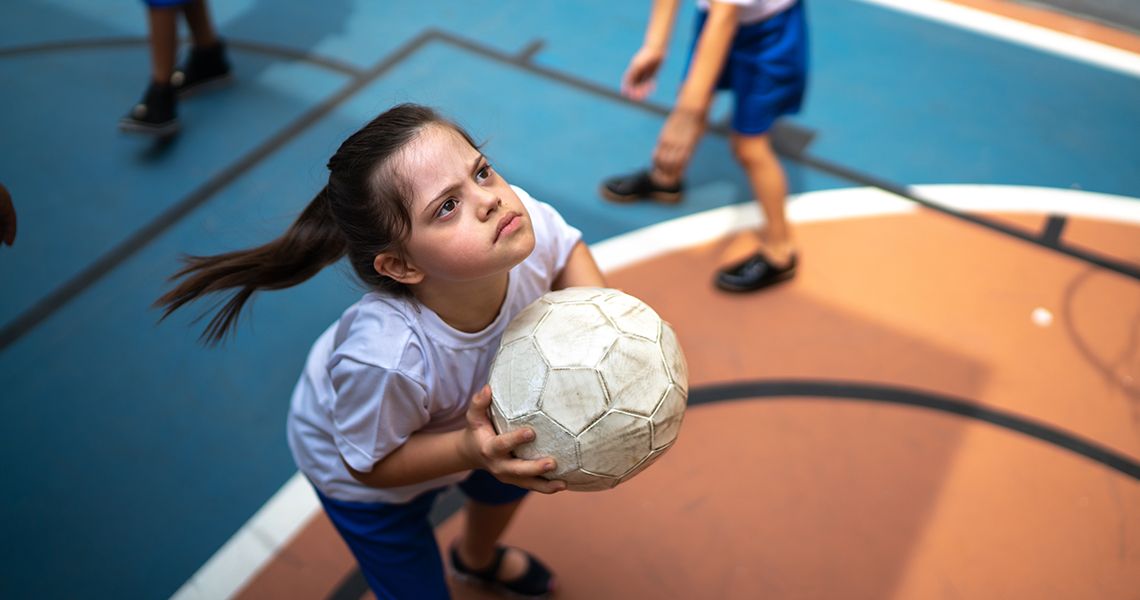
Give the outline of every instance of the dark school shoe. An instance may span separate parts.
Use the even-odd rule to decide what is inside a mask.
[[[147,134],[159,137],[167,137],[176,134],[180,129],[180,124],[177,117],[176,109],[177,101],[173,86],[151,82],[142,100],[133,107],[119,122],[119,129],[126,132]]]
[[[224,43],[220,42],[210,47],[192,47],[189,56],[174,72],[171,78],[171,83],[174,87],[179,97],[186,97],[196,93],[225,86],[231,82],[233,78],[230,64],[227,58]]]
[[[649,170],[643,170],[631,174],[613,177],[604,181],[600,188],[600,193],[605,199],[619,203],[628,203],[643,199],[649,199],[665,204],[676,204],[681,201],[683,192],[683,184],[679,182],[675,185],[670,187],[662,186],[653,182]]]
[[[478,570],[471,569],[463,565],[459,557],[457,547],[453,545],[449,550],[453,578],[491,589],[515,597],[536,599],[549,597],[556,587],[554,577],[548,568],[534,556],[522,551],[528,562],[527,571],[517,579],[510,581],[501,581],[496,576],[507,550],[506,546],[496,545],[494,558],[488,567]]]
[[[759,252],[742,261],[718,271],[714,280],[716,287],[722,290],[732,292],[752,292],[788,280],[794,277],[797,265],[797,258],[794,253],[785,267],[777,267],[773,265]]]

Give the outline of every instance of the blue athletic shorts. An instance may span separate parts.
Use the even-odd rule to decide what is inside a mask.
[[[779,116],[799,112],[806,88],[808,61],[808,44],[803,4],[802,0],[782,12],[760,22],[739,26],[715,89],[733,91],[734,101],[731,127],[735,132],[746,135],[758,135],[767,132]],[[698,11],[695,22],[695,31],[689,57],[691,63],[697,40],[707,18],[707,12]]]
[[[431,600],[449,598],[438,547],[428,515],[442,488],[424,493],[407,503],[400,504],[351,502],[331,499],[318,492],[318,496],[328,516],[354,555],[367,582],[379,600],[403,600],[409,598]],[[465,495],[473,501],[494,505],[510,503],[519,500],[526,495],[527,490],[501,482],[485,471],[478,470],[458,485]]]

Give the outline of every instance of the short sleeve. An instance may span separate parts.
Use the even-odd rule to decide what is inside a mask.
[[[540,251],[551,279],[555,279],[565,266],[574,247],[582,238],[581,231],[567,223],[553,206],[535,199],[522,189],[515,187],[515,191],[525,203],[534,225],[536,240],[536,249]]]
[[[422,428],[429,420],[425,387],[400,371],[364,363],[342,356],[330,369],[331,380],[336,393],[332,409],[335,443],[340,454],[353,469],[360,472],[370,472],[375,464],[407,441],[411,434]]]

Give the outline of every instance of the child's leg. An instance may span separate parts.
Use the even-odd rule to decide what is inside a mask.
[[[182,9],[192,36],[194,47],[210,47],[218,44],[218,38],[212,22],[206,0],[193,0],[183,6]]]
[[[362,503],[341,501],[328,498],[317,492],[326,513],[354,555],[366,580],[379,600],[408,598],[445,600],[449,597],[438,547],[428,515],[438,492],[428,492],[405,504]]]
[[[528,490],[501,482],[485,471],[476,470],[458,486],[468,498],[463,532],[453,545],[452,563],[457,573],[514,593],[518,596],[544,596],[555,588],[554,577],[547,567],[536,558],[516,548],[505,548],[499,544],[499,540],[519,507]]]
[[[767,134],[749,135],[734,133],[731,139],[734,154],[748,176],[753,191],[765,216],[765,223],[760,232],[760,251],[776,267],[787,265],[791,259],[795,249],[785,213],[787,190],[786,176],[777,156],[772,148]]]
[[[476,570],[482,569],[490,565],[495,556],[495,549],[502,534],[510,522],[521,503],[522,499],[505,504],[486,504],[468,499],[463,532],[457,542],[457,550],[464,565]],[[498,576],[503,582],[516,579],[524,574],[528,566],[527,557],[520,551],[512,549],[505,554]]]
[[[149,6],[148,11],[149,41],[152,69],[152,80],[161,85],[168,85],[174,69],[178,42],[177,22],[178,6]]]

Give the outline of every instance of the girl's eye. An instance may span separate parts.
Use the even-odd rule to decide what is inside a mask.
[[[445,217],[457,208],[458,202],[455,198],[450,198],[441,204],[436,214],[437,218]]]
[[[476,177],[479,182],[484,181],[490,177],[492,173],[490,164],[485,165],[477,172]]]

